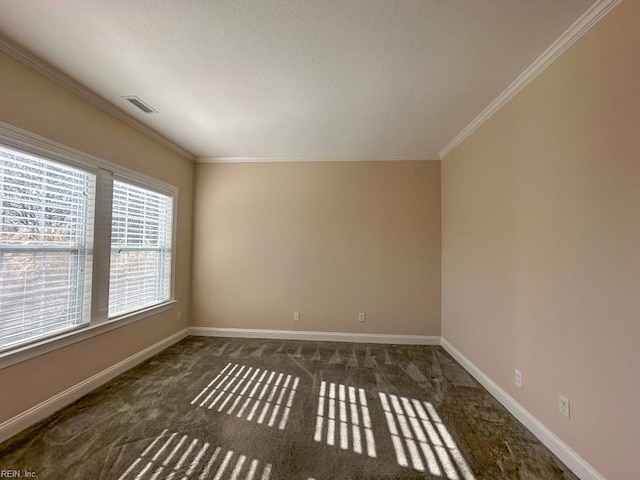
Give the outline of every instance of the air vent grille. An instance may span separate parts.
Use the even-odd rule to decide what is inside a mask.
[[[123,98],[141,110],[145,113],[149,114],[154,113],[158,112],[146,103],[136,96],[123,96]]]

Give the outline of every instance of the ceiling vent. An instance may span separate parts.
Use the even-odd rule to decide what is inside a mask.
[[[123,98],[147,114],[156,113],[158,112],[140,99],[139,97],[135,96],[125,96],[121,97]]]

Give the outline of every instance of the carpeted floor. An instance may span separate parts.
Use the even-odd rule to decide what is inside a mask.
[[[441,480],[554,479],[577,479],[533,436],[440,347],[190,337],[112,381],[38,425],[0,445],[0,469],[31,470],[41,480],[66,479],[98,480],[216,479],[260,480],[275,479],[437,479]]]

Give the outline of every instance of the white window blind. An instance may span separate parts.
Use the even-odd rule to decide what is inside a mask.
[[[173,200],[172,196],[116,180],[113,183],[113,197],[109,294],[109,318],[146,308],[167,301],[171,298],[172,232]]]
[[[0,366],[72,343],[170,308],[173,297],[173,241],[177,188],[0,122]]]
[[[95,174],[60,163],[43,159],[0,146],[0,350],[5,350],[82,326],[90,322],[93,234],[93,218],[95,207]]]

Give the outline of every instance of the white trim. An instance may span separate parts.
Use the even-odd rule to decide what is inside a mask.
[[[195,336],[227,337],[242,338],[254,338],[288,340],[326,341],[341,342],[415,345],[440,345],[440,336],[372,334],[305,331],[251,329],[204,327],[189,327],[189,334]]]
[[[59,70],[7,38],[6,36],[0,34],[0,51],[4,52],[80,97],[139,131],[188,160],[193,161],[194,156],[189,152],[174,142],[165,137],[113,104]]]
[[[440,160],[444,158],[553,62],[559,56],[622,0],[598,0],[490,104],[460,132],[437,154],[384,156],[380,157],[354,156],[350,157],[315,156],[285,157],[197,157],[143,123],[59,70],[0,34],[0,50],[6,53],[106,112],[112,115],[187,159],[201,163],[237,163],[260,162],[350,161]]]
[[[174,186],[133,170],[62,144],[4,122],[0,121],[0,142],[6,145],[28,153],[63,162],[81,168],[85,169],[89,166],[95,169],[100,168],[110,171],[130,181],[137,181],[147,188],[151,187],[170,194],[176,194],[178,189]]]
[[[491,103],[440,151],[439,155],[442,160],[485,122],[490,118],[521,90],[543,71],[557,58],[622,0],[598,0],[575,22],[539,57]]]
[[[566,465],[570,469],[582,480],[607,480],[600,473],[558,437],[497,384],[442,336],[441,341],[442,347],[459,363],[522,424],[530,431]]]
[[[88,339],[93,337],[163,312],[173,308],[177,301],[173,300],[167,302],[115,318],[99,324],[82,328],[76,329],[60,335],[56,335],[37,342],[23,345],[17,348],[5,351],[0,353],[0,370],[21,362],[65,347]]]
[[[267,156],[249,157],[195,157],[195,163],[294,163],[317,162],[377,162],[400,161],[439,161],[441,157],[437,154],[399,155],[377,156],[358,155],[356,156],[305,156],[307,155],[276,157]]]
[[[187,336],[187,328],[172,335],[119,362],[112,366],[75,385],[56,395],[0,424],[0,442],[5,440],[53,414],[114,378],[163,350],[178,342]]]
[[[187,327],[52,397],[0,424],[0,442],[4,441],[65,407],[114,378],[170,346],[189,336],[231,337],[240,338],[261,338],[287,340],[333,341],[344,342],[420,345],[440,345],[520,422],[531,432],[582,480],[607,480],[600,473],[545,426],[443,337],[414,335],[356,334],[333,332],[316,332],[277,330],[247,329],[204,327]]]
[[[92,307],[91,325],[77,329],[0,353],[0,369],[63,347],[161,312],[173,307],[175,300],[175,288],[177,217],[178,187],[163,182],[132,170],[61,144],[0,121],[0,144],[30,154],[57,161],[96,173],[102,168],[125,182],[132,183],[172,196],[174,209],[172,221],[172,260],[171,297],[169,301],[106,321],[106,311],[103,319],[96,308],[95,297]],[[92,294],[108,288],[108,267],[101,273],[94,267],[94,282]],[[94,250],[97,259],[100,254],[100,248],[107,248],[95,241]],[[100,198],[96,198],[96,216],[99,208],[106,208]],[[110,222],[103,238],[111,239]],[[106,257],[110,259],[110,247]],[[96,225],[101,221],[96,217]],[[99,285],[105,281],[107,285]]]

